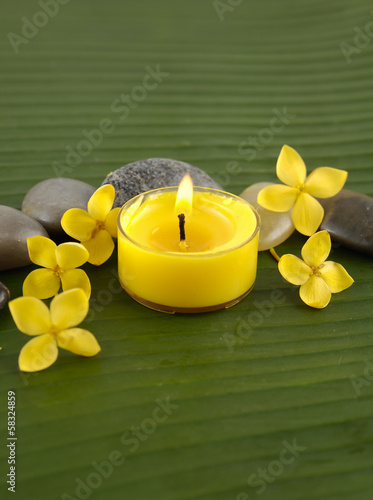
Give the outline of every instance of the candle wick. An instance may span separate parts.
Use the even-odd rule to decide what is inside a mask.
[[[179,221],[180,239],[180,241],[185,241],[185,216],[184,214],[180,214],[178,215]]]

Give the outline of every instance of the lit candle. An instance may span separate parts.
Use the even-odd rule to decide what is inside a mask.
[[[185,176],[179,187],[162,188],[141,194],[127,202],[122,208],[118,217],[118,259],[119,275],[122,286],[135,300],[151,308],[166,312],[205,312],[232,306],[249,293],[253,286],[256,275],[259,228],[260,224],[259,216],[249,203],[234,195],[209,188],[193,187],[190,176]]]

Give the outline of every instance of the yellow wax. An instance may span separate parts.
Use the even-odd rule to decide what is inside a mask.
[[[179,223],[175,206],[177,187],[156,190],[140,195],[125,204],[118,217],[118,258],[119,274],[122,285],[132,296],[141,302],[161,310],[182,311],[217,308],[232,304],[247,293],[252,287],[256,277],[259,222],[256,212],[245,200],[230,194],[208,188],[194,188],[192,210],[185,214],[185,242],[180,242]]]

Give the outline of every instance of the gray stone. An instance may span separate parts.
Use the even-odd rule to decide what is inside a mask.
[[[53,237],[64,234],[60,221],[63,215],[68,209],[75,208],[80,208],[86,210],[88,201],[95,190],[93,186],[77,180],[66,178],[53,178],[40,182],[29,190],[24,199],[22,206],[22,211],[42,224],[49,234]]]
[[[48,237],[48,234],[41,224],[20,211],[10,207],[0,205],[0,270],[6,270],[25,266],[31,263],[28,253],[27,242],[27,238],[38,235]]]
[[[286,240],[295,230],[291,217],[292,210],[285,212],[275,212],[265,209],[257,203],[257,196],[262,189],[273,184],[269,182],[260,182],[252,185],[245,189],[240,196],[251,204],[257,211],[261,220],[261,224],[259,236],[259,245],[258,250],[261,251],[267,250],[280,244]]]
[[[154,189],[172,186],[178,186],[185,174],[189,173],[193,180],[194,186],[208,187],[222,190],[221,186],[213,180],[210,176],[200,169],[189,164],[177,160],[158,158],[153,158],[134,162],[124,166],[109,174],[102,184],[112,184],[116,192],[114,207],[120,207],[129,200],[141,193]]]
[[[319,199],[325,211],[324,217],[319,230],[325,230],[329,232],[333,242],[339,243],[345,246],[363,253],[373,256],[373,198],[359,193],[347,190],[342,190],[336,196],[326,199]]]
[[[10,297],[10,294],[9,290],[4,284],[0,282],[0,310],[2,310],[9,301]]]

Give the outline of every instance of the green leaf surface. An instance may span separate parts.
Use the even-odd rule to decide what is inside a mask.
[[[1,498],[36,500],[92,499],[97,500],[250,500],[257,498],[276,500],[371,500],[373,484],[373,332],[372,328],[373,260],[342,247],[333,247],[331,258],[344,266],[356,281],[351,288],[334,296],[325,310],[310,310],[300,300],[297,289],[282,279],[269,252],[260,254],[255,290],[231,309],[201,315],[167,315],[144,308],[119,289],[115,276],[116,256],[100,267],[84,266],[92,282],[91,311],[83,325],[95,335],[103,348],[99,356],[85,359],[61,350],[58,361],[45,372],[24,375],[18,371],[18,353],[28,338],[17,330],[7,309],[0,312],[0,358]],[[275,162],[283,144],[290,144],[303,156],[309,172],[321,165],[348,170],[347,188],[373,196],[373,23],[372,4],[366,0],[245,0],[239,1],[185,0],[82,0],[64,5],[50,2],[59,11],[30,38],[21,33],[26,19],[43,25],[40,2],[3,2],[0,19],[0,203],[20,209],[25,193],[37,182],[57,175],[55,161],[64,166],[63,176],[84,180],[98,187],[109,172],[129,162],[150,157],[170,157],[200,166],[229,191],[238,194],[255,181],[275,181]],[[8,492],[7,390],[16,392],[16,494]],[[68,165],[67,148],[83,148],[84,131],[96,130],[105,118],[115,125],[87,155]],[[1,273],[1,277],[16,298],[30,267]],[[145,94],[140,88],[150,66],[155,72],[158,64],[164,80]],[[279,253],[299,254],[305,238],[296,234],[278,248]],[[138,96],[126,110],[117,100],[122,95]],[[8,34],[24,37],[15,54]],[[276,304],[270,302],[274,289],[279,299]],[[274,131],[273,118],[283,116]],[[287,451],[295,443],[300,450]]]

